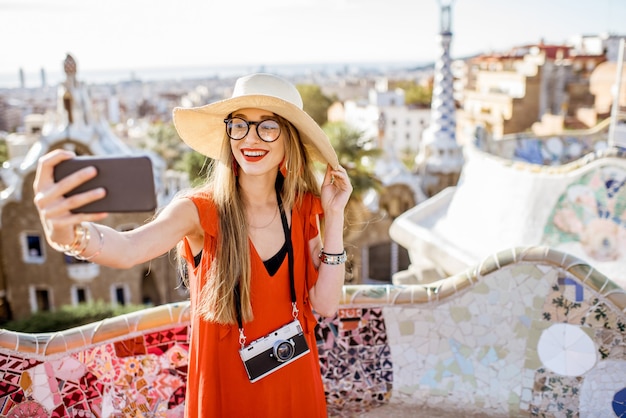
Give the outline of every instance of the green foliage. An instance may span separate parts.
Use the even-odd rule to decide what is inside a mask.
[[[430,106],[432,99],[432,86],[424,86],[408,80],[404,80],[400,81],[390,82],[389,89],[402,88],[405,92],[405,104],[408,106],[412,105],[417,106]]]
[[[61,331],[98,321],[104,319],[143,309],[147,308],[142,305],[133,305],[119,306],[110,304],[103,301],[98,301],[92,303],[84,304],[80,304],[76,306],[67,305],[63,306],[58,310],[53,312],[37,312],[28,318],[21,320],[10,321],[2,325],[2,328],[14,331],[29,333],[40,333]]]
[[[157,123],[151,127],[148,133],[149,138],[143,146],[160,155],[165,161],[168,168],[173,168],[182,157],[182,156],[188,149],[178,135],[173,124],[174,123]]]
[[[0,139],[0,165],[7,161],[8,159],[8,147],[5,139]]]
[[[149,132],[149,138],[142,146],[160,155],[165,161],[168,169],[172,169],[187,173],[192,186],[197,186],[205,180],[207,173],[210,167],[210,159],[185,145],[178,135],[173,123],[159,123],[152,126]]]
[[[362,196],[365,192],[371,189],[379,189],[380,183],[373,173],[375,160],[381,154],[381,150],[375,147],[372,138],[366,138],[362,132],[351,127],[343,122],[329,122],[322,127],[328,136],[338,156],[340,164],[346,169],[353,187],[353,196],[358,198]]]
[[[176,162],[174,169],[185,172],[187,173],[192,186],[197,186],[204,182],[211,167],[211,159],[193,150],[192,150],[183,154],[181,159]]]
[[[399,156],[400,160],[406,168],[410,171],[414,171],[415,167],[415,161],[417,154],[417,152],[413,151],[411,151],[408,147],[401,151],[401,152]]]
[[[300,84],[296,86],[303,99],[303,109],[322,127],[327,121],[327,113],[328,109],[333,102],[333,99],[323,94],[320,87],[321,86],[309,84]]]

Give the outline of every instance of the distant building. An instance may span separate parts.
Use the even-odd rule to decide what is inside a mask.
[[[582,56],[587,55],[604,55],[609,62],[615,62],[618,60],[619,52],[619,46],[620,40],[625,36],[614,34],[596,34],[592,35],[579,35],[571,37],[568,41],[567,44],[573,47],[573,54]]]
[[[618,74],[618,66],[616,62],[607,61],[597,66],[592,73],[590,77],[590,88],[591,92],[594,96],[593,110],[596,115],[601,118],[605,118],[610,114],[614,99],[616,81]],[[621,76],[622,82],[619,93],[619,108],[626,109],[626,66],[623,66]]]
[[[379,79],[375,87],[369,90],[367,100],[345,100],[342,112],[332,109],[329,115],[329,120],[342,118],[347,124],[358,130],[363,132],[364,137],[374,139],[377,147],[388,153],[393,153],[394,158],[404,160],[418,153],[423,131],[428,125],[430,117],[430,109],[426,108],[406,105],[405,100],[405,92],[401,89],[388,90],[387,79]]]
[[[9,159],[0,171],[3,188],[0,192],[0,320],[24,318],[37,311],[52,311],[63,305],[99,300],[119,304],[159,304],[187,299],[185,293],[177,289],[178,283],[176,264],[169,254],[126,270],[112,269],[76,259],[56,251],[47,244],[33,201],[33,183],[38,158],[49,151],[59,148],[70,149],[78,155],[134,155],[147,153],[130,148],[111,132],[106,121],[100,119],[98,114],[92,110],[88,94],[76,77],[76,63],[69,54],[65,61],[66,81],[59,87],[57,109],[54,115],[31,115],[25,119],[25,132],[10,134],[7,139]],[[110,214],[102,223],[120,230],[133,229],[149,220],[154,213]],[[164,163],[157,156],[149,154],[153,162],[158,196],[161,206],[171,195],[171,179],[166,176]]]
[[[421,135],[429,119],[430,109],[410,107],[405,104],[405,98],[403,89],[388,90],[387,79],[378,79],[375,86],[369,89],[367,99],[355,100],[333,103],[328,112],[328,121],[342,121],[354,129],[362,133],[363,137],[371,140],[376,147],[382,151],[382,155],[377,158],[374,170],[375,176],[381,183],[382,189],[378,191],[371,190],[365,193],[363,202],[352,202],[347,212],[345,240],[350,256],[347,279],[348,283],[375,283],[388,282],[394,274],[407,268],[409,261],[407,252],[390,239],[388,231],[394,218],[427,198],[422,191],[420,179],[405,166],[401,160],[417,153]],[[357,214],[358,219],[351,218]]]
[[[482,55],[468,60],[467,88],[464,94],[463,107],[458,116],[459,131],[471,137],[476,126],[484,130],[490,138],[497,140],[508,134],[528,131],[535,126],[541,129],[536,123],[552,116],[559,117],[562,125],[580,128],[581,123],[577,116],[579,110],[592,106],[594,100],[589,88],[589,78],[592,71],[607,58],[602,52],[589,54],[567,45],[549,45],[540,43],[513,48],[509,53],[496,55]]]
[[[0,131],[10,132],[14,132],[22,123],[22,110],[4,97],[0,96]]]

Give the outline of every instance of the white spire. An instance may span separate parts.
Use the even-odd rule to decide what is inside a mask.
[[[460,172],[463,162],[461,150],[456,141],[456,112],[453,91],[453,79],[450,52],[450,46],[452,38],[451,23],[451,6],[452,0],[440,0],[441,12],[441,23],[439,38],[439,53],[435,64],[433,94],[431,104],[431,118],[429,127],[424,130],[422,138],[422,149],[416,161],[419,170],[424,174]]]

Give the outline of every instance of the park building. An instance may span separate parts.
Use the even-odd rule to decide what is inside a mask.
[[[33,114],[25,118],[24,131],[7,135],[9,159],[0,170],[0,299],[0,320],[20,319],[41,311],[53,311],[64,305],[75,305],[98,300],[122,305],[133,304],[157,305],[187,299],[185,289],[180,286],[178,271],[172,254],[166,254],[156,259],[125,270],[107,268],[60,253],[48,245],[33,200],[33,186],[38,158],[50,151],[61,148],[73,151],[78,155],[109,156],[128,156],[147,155],[152,163],[158,207],[162,207],[181,188],[187,185],[185,177],[168,172],[163,161],[153,153],[132,148],[113,134],[107,122],[92,109],[89,95],[76,76],[76,63],[69,54],[64,63],[66,81],[59,86],[56,112],[45,116]],[[137,227],[154,217],[154,212],[112,213],[101,223],[120,230],[129,230]]]

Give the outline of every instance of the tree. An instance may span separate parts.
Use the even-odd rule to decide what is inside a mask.
[[[186,172],[192,185],[196,185],[205,179],[209,163],[209,158],[187,147],[178,135],[173,123],[160,123],[153,126],[149,132],[149,138],[143,146],[159,154],[165,161],[168,169],[174,169],[180,171]]]
[[[1,164],[8,160],[9,156],[8,155],[8,147],[7,143],[5,139],[0,139],[0,164]]]
[[[322,127],[328,136],[338,156],[340,164],[345,167],[353,186],[353,198],[360,199],[364,193],[371,189],[379,189],[380,183],[373,173],[375,159],[381,154],[381,150],[373,146],[373,138],[365,138],[363,132],[351,127],[344,122],[329,122]]]
[[[183,154],[181,159],[178,160],[174,168],[187,173],[192,186],[197,186],[205,180],[211,165],[211,159],[193,150],[189,150]]]
[[[182,158],[182,155],[185,151],[185,146],[175,130],[173,123],[156,123],[150,127],[148,134],[148,139],[143,146],[159,154],[165,161],[168,169],[174,168],[179,160]]]
[[[390,83],[390,88],[402,88],[405,92],[405,105],[426,106],[430,106],[432,99],[432,86],[424,86],[408,80],[401,81],[397,81]]]
[[[322,127],[327,121],[327,113],[328,109],[334,100],[322,93],[320,86],[311,84],[300,84],[296,86],[302,97],[304,110]]]
[[[365,137],[363,132],[355,129],[343,122],[332,122],[324,125],[323,127],[337,153],[340,164],[345,168],[354,189],[345,210],[345,217],[344,242],[348,243],[349,261],[346,265],[346,282],[350,283],[358,276],[359,262],[358,248],[350,244],[358,242],[366,227],[371,220],[372,215],[366,207],[363,200],[364,194],[373,189],[377,191],[381,190],[381,182],[374,176],[374,167],[376,158],[381,154],[381,150],[375,147],[373,139]],[[356,254],[351,253],[356,250]]]

